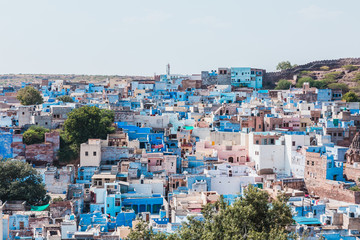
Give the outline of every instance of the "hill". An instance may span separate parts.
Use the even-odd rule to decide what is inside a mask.
[[[324,87],[333,86],[337,86],[333,84],[346,84],[350,90],[352,90],[360,94],[360,58],[343,58],[345,59],[328,60],[316,61],[294,67],[294,68],[284,70],[276,72],[267,72],[264,78],[264,86],[267,88],[274,88],[279,80],[284,79],[298,82],[302,77],[310,77],[316,81],[322,81]]]
[[[53,80],[65,80],[71,82],[77,82],[84,81],[88,82],[97,83],[105,82],[107,78],[130,79],[148,79],[151,77],[135,76],[130,76],[108,75],[86,75],[64,74],[4,74],[0,76],[0,86],[20,86],[22,82],[41,83],[42,79]]]

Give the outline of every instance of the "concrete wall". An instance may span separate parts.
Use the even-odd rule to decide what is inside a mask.
[[[100,139],[91,139],[90,138],[89,143],[85,143],[81,144],[80,149],[80,166],[92,166],[96,167],[100,166],[101,156],[101,148]]]

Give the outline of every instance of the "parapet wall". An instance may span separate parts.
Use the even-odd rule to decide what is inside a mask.
[[[314,179],[307,179],[309,180],[305,180],[307,190],[308,189],[309,194],[313,194],[317,195],[322,198],[329,198],[334,199],[340,201],[344,201],[349,202],[355,204],[360,204],[360,192],[352,191],[345,188],[344,187],[343,183],[335,181],[328,180]]]

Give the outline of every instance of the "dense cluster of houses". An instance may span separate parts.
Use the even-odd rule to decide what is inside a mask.
[[[201,210],[208,203],[215,203],[222,194],[229,205],[242,195],[245,188],[250,184],[267,191],[274,197],[281,193],[287,194],[296,224],[292,228],[301,235],[305,232],[315,239],[321,235],[328,239],[358,239],[360,227],[360,192],[357,187],[360,180],[360,112],[360,103],[341,102],[342,90],[321,89],[311,88],[307,82],[302,87],[285,90],[261,90],[264,70],[251,68],[221,68],[217,71],[205,71],[198,75],[175,75],[170,73],[143,80],[132,80],[112,78],[101,83],[73,82],[45,80],[37,84],[31,84],[40,91],[44,99],[44,104],[33,106],[22,106],[16,99],[17,87],[0,87],[0,157],[27,161],[34,165],[42,176],[48,192],[53,200],[47,206],[30,208],[22,201],[3,203],[0,207],[0,230],[5,239],[124,239],[139,220],[147,221],[158,232],[175,232],[190,215],[201,217]],[[57,129],[62,127],[69,111],[85,105],[114,110],[116,131],[105,139],[89,139],[80,146],[79,163],[56,167],[60,145],[60,137]],[[22,134],[28,127],[33,125],[45,127],[51,130],[45,137],[44,143],[24,145]],[[64,103],[55,99],[63,95],[71,96],[74,102]]]

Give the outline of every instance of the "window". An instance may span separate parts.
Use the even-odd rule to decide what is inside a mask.
[[[341,137],[342,135],[342,133],[337,133],[339,134],[337,135]]]
[[[267,139],[264,139],[264,145],[267,145]]]
[[[274,144],[274,139],[270,139],[270,143],[273,144]]]
[[[314,166],[314,162],[313,160],[311,165]]]
[[[115,206],[121,206],[121,203],[120,198],[115,198]]]
[[[307,165],[309,165],[309,161],[307,161]]]
[[[93,156],[96,156],[96,151],[94,151],[93,154]]]
[[[24,228],[24,223],[25,222],[21,221],[19,223],[20,230],[23,230]]]
[[[88,151],[85,151],[85,156],[88,156]]]
[[[295,146],[296,144],[296,142],[294,141],[292,141],[292,146]]]

